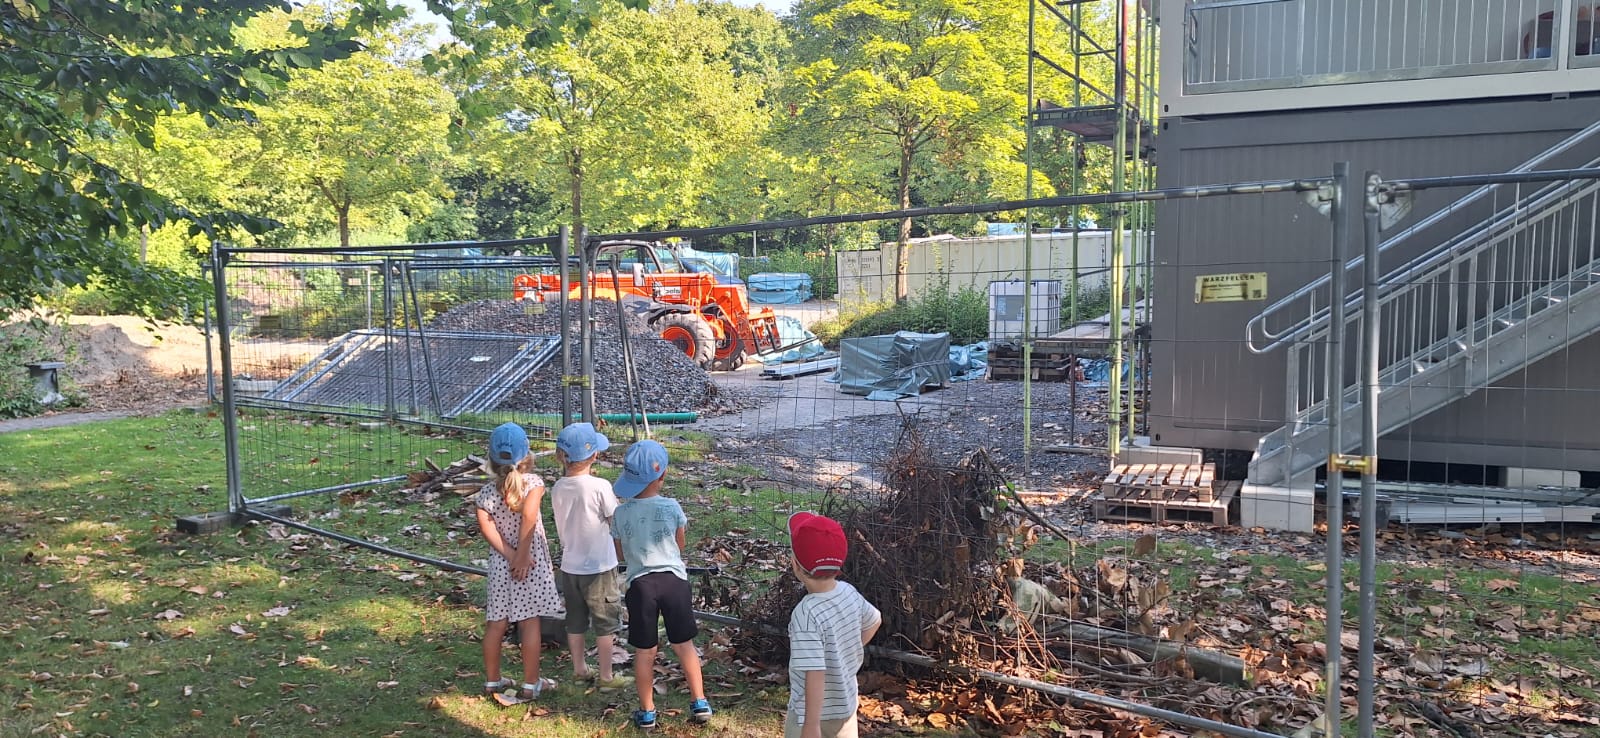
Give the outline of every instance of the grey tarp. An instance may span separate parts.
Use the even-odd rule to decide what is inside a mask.
[[[901,331],[894,334],[842,340],[840,346],[841,361],[838,376],[841,393],[863,395],[872,400],[892,400],[919,395],[925,386],[944,386],[950,379],[949,351],[950,337],[948,333],[926,334]]]

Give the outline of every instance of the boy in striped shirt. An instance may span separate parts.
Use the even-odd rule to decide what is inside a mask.
[[[881,623],[881,613],[848,583],[836,580],[845,560],[849,544],[838,522],[810,512],[798,512],[789,519],[793,570],[808,592],[794,610],[789,624],[791,693],[785,724],[785,738],[857,738],[858,690],[856,676],[864,660],[864,646],[875,635]]]

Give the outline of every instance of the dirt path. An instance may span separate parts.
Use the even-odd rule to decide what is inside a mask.
[[[21,418],[0,421],[0,434],[16,432],[31,431],[116,419],[133,416],[140,413],[130,410],[108,411],[72,413],[62,413]]]

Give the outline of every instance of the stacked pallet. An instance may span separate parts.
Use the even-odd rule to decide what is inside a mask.
[[[1077,349],[1076,342],[1050,339],[1034,340],[1029,356],[1027,371],[1033,381],[1062,382],[1083,380],[1082,372],[1077,363]],[[1021,341],[999,341],[991,344],[987,359],[989,366],[989,379],[993,381],[1020,381],[1024,375],[1024,351]]]
[[[1221,526],[1229,524],[1229,506],[1239,487],[1238,483],[1216,484],[1214,463],[1200,464],[1138,464],[1114,466],[1102,483],[1100,493],[1091,499],[1096,519],[1155,523],[1198,522]]]

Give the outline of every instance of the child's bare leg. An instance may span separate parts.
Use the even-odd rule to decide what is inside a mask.
[[[498,682],[501,677],[501,653],[502,643],[508,627],[508,621],[487,621],[482,647],[485,669],[486,682]]]
[[[615,635],[598,635],[596,639],[598,668],[599,679],[603,681],[609,681],[613,679],[613,654]]]
[[[672,649],[680,660],[691,695],[693,700],[705,699],[700,658],[696,649],[694,642],[690,640],[672,645]]]
[[[574,634],[570,633],[567,636],[568,649],[572,659],[574,675],[578,678],[586,680],[590,675],[585,663],[585,649],[586,643],[585,634],[581,633]]]
[[[634,656],[634,668],[636,691],[639,697],[641,709],[647,711],[654,711],[653,670],[658,648],[653,647],[648,649],[636,649]]]
[[[540,661],[542,653],[541,628],[541,617],[530,617],[519,622],[519,635],[524,674],[523,681],[528,684],[537,684],[540,677]]]

